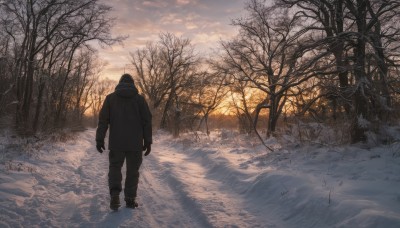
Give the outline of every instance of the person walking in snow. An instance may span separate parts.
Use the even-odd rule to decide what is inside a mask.
[[[107,96],[100,111],[98,125],[96,133],[96,148],[101,154],[105,148],[104,140],[109,126],[110,127],[108,149],[110,150],[109,155],[109,167],[108,180],[110,196],[110,209],[117,210],[121,205],[119,195],[122,190],[122,176],[121,169],[126,159],[126,176],[124,190],[125,201],[128,208],[134,208],[139,207],[136,200],[139,177],[139,171],[142,161],[142,151],[146,151],[144,155],[146,156],[151,153],[152,135],[152,115],[149,109],[148,105],[143,96],[139,95],[132,76],[128,74],[123,74],[120,79],[115,91]]]

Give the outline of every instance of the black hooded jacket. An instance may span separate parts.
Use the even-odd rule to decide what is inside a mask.
[[[120,82],[116,87],[114,92],[108,95],[105,100],[99,115],[99,121],[96,133],[96,141],[104,141],[104,139],[109,125],[110,127],[109,138],[109,142],[108,146],[109,150],[128,151],[142,151],[143,145],[145,143],[152,143],[152,115],[149,109],[148,105],[143,96],[139,95],[134,83],[128,83]]]

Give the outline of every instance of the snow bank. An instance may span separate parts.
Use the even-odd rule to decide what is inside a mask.
[[[48,197],[51,188],[58,188],[57,181],[67,180],[74,177],[65,174],[65,170],[76,170],[80,167],[81,161],[86,154],[86,149],[92,146],[88,138],[92,141],[93,132],[79,134],[79,142],[72,140],[64,143],[60,142],[55,143],[50,140],[41,141],[33,138],[23,139],[11,137],[9,133],[4,133],[0,137],[0,153],[3,157],[0,161],[0,206],[0,227],[18,227],[22,226],[27,227],[34,224],[44,226],[59,226],[53,221],[48,219],[42,210],[47,210],[54,213],[58,210],[51,206],[51,201],[55,199],[65,200],[65,202],[70,202],[74,199],[71,194]],[[64,213],[68,208],[59,209]],[[29,220],[32,215],[34,220]],[[47,201],[49,204],[42,204]]]
[[[210,223],[217,226],[237,225],[239,219],[233,219],[234,215],[225,207],[210,206],[210,201],[229,201],[234,202],[239,198],[239,205],[243,204],[243,209],[256,218],[253,223],[241,224],[246,227],[275,225],[279,227],[400,227],[400,159],[397,155],[399,147],[397,143],[389,145],[367,149],[354,146],[324,146],[320,144],[301,146],[290,137],[283,138],[292,140],[292,143],[283,144],[273,137],[265,142],[276,151],[270,152],[248,137],[223,131],[207,137],[203,135],[199,141],[192,140],[190,134],[182,139],[173,140],[167,136],[162,141],[179,153],[161,153],[157,154],[161,163],[168,164],[171,170],[171,175],[181,180],[180,186],[186,194],[205,200],[197,205],[203,212],[223,210],[225,214],[232,214],[226,218],[221,215],[215,221],[211,219]],[[222,192],[229,192],[234,199],[224,199],[224,196],[213,197],[210,190],[208,195],[200,188],[213,189],[218,193],[222,191],[214,187],[223,184]],[[239,211],[236,216],[244,219],[248,217]],[[210,179],[214,181],[210,187],[205,181]],[[200,192],[202,197],[196,196],[195,192]]]

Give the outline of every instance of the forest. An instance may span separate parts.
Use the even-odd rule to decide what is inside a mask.
[[[184,131],[204,131],[208,133],[214,124],[210,124],[211,119],[233,119],[239,131],[248,134],[255,134],[262,138],[277,134],[283,125],[300,120],[324,123],[333,126],[344,126],[342,132],[349,143],[366,142],[368,131],[380,135],[385,126],[395,124],[398,119],[400,71],[400,1],[393,0],[277,0],[273,2],[260,0],[247,0],[243,12],[243,16],[232,20],[231,24],[239,32],[233,37],[222,37],[214,52],[208,55],[200,55],[190,39],[167,32],[160,32],[157,41],[148,41],[146,45],[127,52],[131,60],[130,67],[136,85],[147,101],[153,114],[153,129],[165,129],[177,137]],[[116,19],[110,16],[112,7],[97,0],[0,0],[0,128],[13,128],[20,136],[29,136],[89,125],[96,126],[97,115],[106,95],[114,90],[116,82],[100,76],[105,63],[97,56],[101,49],[93,48],[94,41],[101,47],[122,44],[126,36],[111,34]],[[382,136],[380,140],[384,143],[392,139]]]

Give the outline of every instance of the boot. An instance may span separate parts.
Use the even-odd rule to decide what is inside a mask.
[[[135,198],[125,198],[126,206],[127,208],[131,208],[133,209],[138,207],[138,203],[137,203]]]
[[[112,195],[110,201],[110,207],[112,210],[117,211],[120,206],[121,206],[120,202],[119,195]]]

